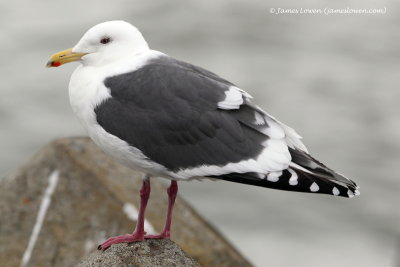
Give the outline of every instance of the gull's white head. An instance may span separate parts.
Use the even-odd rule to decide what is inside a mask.
[[[145,51],[149,49],[148,45],[137,28],[130,24],[124,21],[109,21],[96,25],[88,30],[74,47],[53,55],[50,59],[47,64],[48,67],[57,67],[63,64],[80,60],[84,66],[85,65],[91,66],[110,63],[126,58],[128,56],[134,55]]]

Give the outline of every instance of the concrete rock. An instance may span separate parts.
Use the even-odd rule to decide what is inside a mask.
[[[135,226],[142,174],[120,165],[104,154],[87,138],[67,138],[54,141],[38,153],[26,164],[14,173],[0,180],[0,266],[20,266],[23,255],[25,255],[26,266],[72,266],[85,256],[95,250],[97,246],[108,237],[132,232]],[[172,239],[189,255],[195,259],[203,266],[252,266],[231,245],[187,204],[179,197],[174,212],[172,234]],[[166,199],[165,186],[156,179],[152,179],[152,192],[146,216],[148,221],[147,232],[151,231],[151,226],[157,232],[161,231],[164,224],[166,209]],[[33,243],[29,249],[28,242]]]
[[[175,267],[179,266],[184,267],[200,267],[200,265],[194,260],[186,255],[175,243],[167,239],[162,240],[147,240],[142,242],[127,244],[119,244],[112,246],[105,251],[97,251],[92,253],[80,263],[76,267],[147,267]]]

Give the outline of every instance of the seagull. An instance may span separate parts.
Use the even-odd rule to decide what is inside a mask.
[[[297,192],[318,193],[351,198],[359,193],[357,183],[332,170],[311,156],[297,133],[253,103],[251,96],[241,88],[208,70],[176,59],[165,54],[151,49],[137,28],[125,21],[109,21],[96,25],[88,30],[74,47],[52,55],[46,67],[57,67],[70,62],[80,61],[79,65],[72,74],[69,85],[69,95],[71,107],[95,144],[120,163],[144,173],[140,196],[139,215],[134,233],[109,238],[98,247],[103,251],[114,244],[140,241],[156,238],[170,238],[172,212],[178,189],[177,181],[186,181],[196,179],[213,179]],[[150,177],[161,177],[171,180],[167,190],[168,206],[165,227],[159,235],[147,235],[144,229],[145,211],[150,195]]]

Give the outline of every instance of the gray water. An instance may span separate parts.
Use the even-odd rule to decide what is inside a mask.
[[[212,70],[248,91],[263,108],[298,131],[312,154],[333,168],[356,180],[361,185],[361,196],[351,200],[326,196],[292,193],[223,182],[203,182],[181,183],[181,194],[224,234],[227,238],[257,266],[305,266],[309,267],[386,266],[398,266],[400,250],[400,179],[399,175],[400,137],[399,101],[400,17],[399,3],[395,1],[308,1],[215,0],[203,1],[111,1],[27,1],[0,1],[0,93],[0,172],[2,176],[26,160],[41,147],[54,138],[85,134],[70,110],[67,91],[68,78],[76,65],[71,64],[55,69],[43,68],[51,53],[73,46],[88,28],[100,22],[115,19],[124,19],[134,24],[142,31],[152,48]],[[347,8],[386,8],[388,13],[379,15],[270,15],[270,8]]]

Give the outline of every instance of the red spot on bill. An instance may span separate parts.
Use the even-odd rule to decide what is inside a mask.
[[[58,67],[62,64],[58,61],[55,61],[54,63],[53,61],[51,65],[54,67]]]

